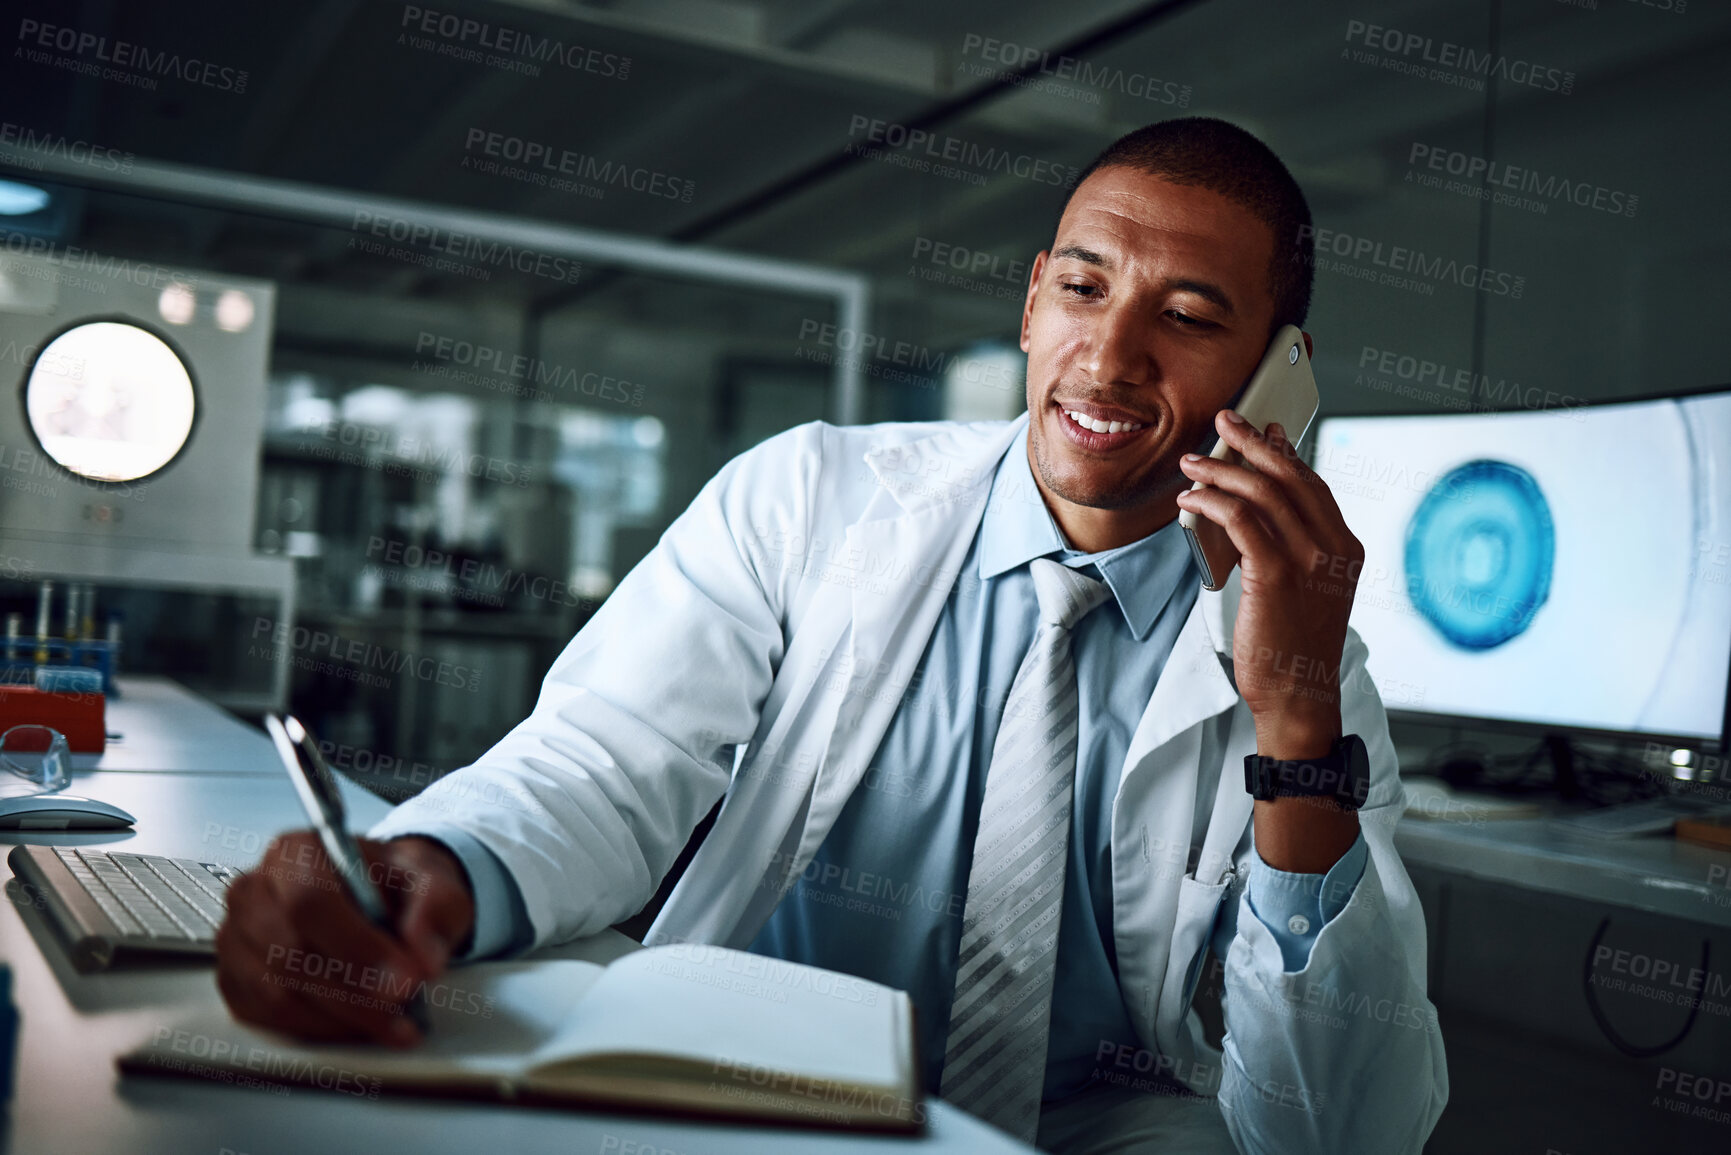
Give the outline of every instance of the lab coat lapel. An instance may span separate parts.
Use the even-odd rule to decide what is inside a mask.
[[[998,427],[954,426],[911,443],[887,443],[866,454],[864,476],[846,480],[874,488],[846,535],[834,581],[825,581],[797,627],[765,709],[775,717],[758,750],[749,753],[711,832],[645,941],[715,941],[742,948],[751,942],[779,901],[785,886],[804,871],[873,758],[941,611],[983,512],[991,477],[1019,422]],[[743,873],[736,868],[743,852],[755,866]]]
[[[877,483],[893,496],[898,507],[893,516],[861,520],[849,528],[846,541],[873,579],[854,583],[848,661],[850,682],[819,771],[795,865],[800,870],[810,861],[871,762],[906,692],[977,531],[997,465],[1021,424],[1014,421],[985,435],[968,426],[952,427],[910,444],[884,447],[865,456]]]
[[[1195,872],[1202,881],[1216,881],[1227,870],[1253,809],[1253,802],[1235,769],[1241,767],[1243,756],[1255,752],[1254,724],[1247,708],[1235,713],[1227,738],[1213,810]],[[1211,691],[1210,706],[1218,712],[1224,700],[1229,707],[1241,702],[1232,673],[1233,636],[1241,593],[1241,570],[1234,569],[1220,592],[1201,591],[1197,604],[1203,625],[1215,652],[1213,665],[1206,668],[1221,679]]]
[[[1233,708],[1240,700],[1223,660],[1231,648],[1231,621],[1236,611],[1236,582],[1220,593],[1201,591],[1174,644],[1126,755],[1113,815],[1114,928],[1121,991],[1148,1043],[1173,1057],[1187,1057],[1174,1008],[1182,1003],[1191,960],[1225,889],[1231,854],[1249,817],[1249,801],[1241,784],[1208,776],[1202,759],[1219,755],[1205,740],[1206,722]],[[1213,786],[1202,852],[1192,872],[1189,855],[1197,835],[1199,783]]]
[[[1222,594],[1201,590],[1173,646],[1133,738],[1120,777],[1126,780],[1154,751],[1202,720],[1215,716],[1238,701],[1238,695],[1221,662],[1221,650],[1230,655],[1230,631],[1222,642],[1219,622]]]

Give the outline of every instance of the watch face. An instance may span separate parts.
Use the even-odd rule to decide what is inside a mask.
[[[1367,746],[1357,734],[1344,737],[1338,750],[1347,775],[1354,807],[1362,806],[1367,799],[1370,788],[1370,769]]]
[[[1343,741],[1343,761],[1354,779],[1368,779],[1370,771],[1367,747],[1360,737],[1355,734],[1346,737]]]

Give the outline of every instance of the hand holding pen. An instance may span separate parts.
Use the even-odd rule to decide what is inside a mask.
[[[274,840],[258,867],[237,879],[228,892],[227,916],[217,936],[219,990],[236,1018],[308,1041],[376,1041],[404,1047],[419,1042],[426,1028],[422,990],[443,972],[452,953],[472,929],[474,911],[466,874],[451,852],[430,838],[406,837],[379,843],[348,834],[334,777],[299,723],[269,718],[266,724],[315,826]]]

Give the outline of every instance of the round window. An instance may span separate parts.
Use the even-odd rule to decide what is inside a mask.
[[[69,471],[86,478],[106,482],[129,482],[151,475],[169,463],[184,446],[192,430],[196,402],[190,372],[175,351],[159,337],[138,326],[122,322],[102,321],[80,324],[60,334],[42,348],[26,379],[24,399],[28,424],[47,455]]]

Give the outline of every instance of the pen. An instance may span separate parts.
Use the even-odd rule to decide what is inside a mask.
[[[339,879],[365,917],[380,930],[395,938],[395,929],[382,896],[367,873],[364,855],[346,826],[345,809],[336,780],[304,726],[292,714],[281,720],[274,714],[265,715],[265,725]],[[423,992],[418,988],[405,1005],[405,1013],[424,1034],[431,1029]]]

